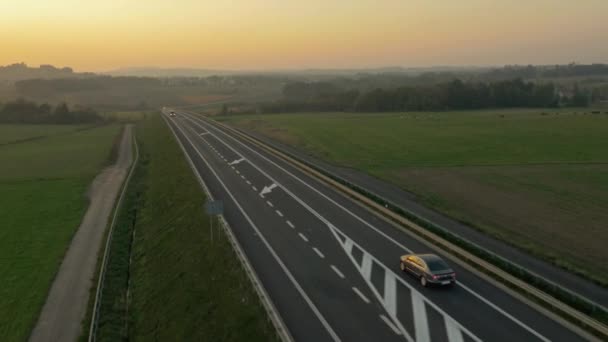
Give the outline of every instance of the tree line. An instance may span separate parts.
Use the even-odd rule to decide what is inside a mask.
[[[78,108],[70,109],[66,103],[61,103],[54,107],[48,104],[39,104],[21,99],[14,101],[8,102],[3,105],[0,104],[0,123],[21,124],[71,124],[94,123],[104,121],[104,118],[100,116],[97,112],[89,108]]]
[[[289,83],[284,86],[282,100],[264,104],[260,107],[263,112],[323,111],[355,111],[364,112],[462,110],[471,109],[533,107],[582,106],[588,105],[589,95],[583,90],[577,87],[566,92],[557,89],[553,83],[539,83],[529,82],[519,79],[491,82],[478,82],[456,79],[448,82],[426,85],[412,85],[390,88],[378,88],[370,90],[349,89],[345,90],[329,82],[299,82]]]

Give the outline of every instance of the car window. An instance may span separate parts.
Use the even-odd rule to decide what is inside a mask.
[[[450,268],[443,260],[439,259],[434,259],[436,260],[431,260],[427,262],[428,268],[429,266],[430,271],[435,272],[449,270]]]

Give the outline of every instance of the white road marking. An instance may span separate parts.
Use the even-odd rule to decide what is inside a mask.
[[[341,278],[344,279],[345,277],[343,273],[334,265],[330,265],[330,266],[335,273]]]
[[[240,177],[245,180],[246,179],[244,175],[241,174]]]
[[[345,251],[349,254],[352,252],[353,242],[351,239],[347,238],[346,239],[344,246]]]
[[[270,201],[266,201],[266,202],[270,207],[274,207],[274,206]]]
[[[283,262],[262,233],[249,216],[226,185],[221,179],[215,170],[211,166],[188,136],[185,133],[177,124],[176,126],[187,140],[210,170],[221,185],[228,194],[244,217],[255,231],[273,257],[290,280],[296,289],[317,317],[334,341],[342,341],[313,302]],[[179,141],[177,135],[170,124],[167,122],[177,139]]]
[[[352,287],[352,290],[366,303],[370,303],[370,300],[361,292],[360,291],[357,287]]]
[[[363,255],[362,263],[361,268],[363,277],[367,280],[371,278],[372,259],[371,258],[369,254],[364,252]]]
[[[307,237],[303,234],[302,233],[298,233],[301,238],[305,241],[307,242],[309,241]]]
[[[236,173],[239,174],[240,174],[240,171],[239,170],[235,170]]]
[[[242,162],[243,161],[245,161],[245,158],[242,157],[242,158],[232,161],[229,165],[236,165]]]
[[[313,249],[320,258],[324,258],[325,257],[324,255],[318,248],[314,247],[313,248]]]
[[[274,183],[269,186],[265,186],[262,190],[260,194],[263,195],[265,195],[269,193],[275,188],[278,186],[276,185],[278,184]]]
[[[417,342],[426,342],[430,341],[430,334],[427,319],[425,303],[424,304],[423,298],[418,292],[412,291],[411,294],[411,298],[414,316],[415,334]]]
[[[295,227],[292,222],[291,223],[288,219],[286,222],[289,227],[294,228],[295,228]]]
[[[281,217],[283,217],[284,216],[282,212],[278,210],[275,210],[276,214]]]
[[[391,320],[384,315],[382,314],[378,316],[389,326],[389,327],[395,334],[400,335],[401,335],[401,333],[395,326]]]
[[[396,281],[393,273],[389,272],[385,272],[384,287],[384,304],[387,311],[391,317],[396,317],[397,310],[396,293]]]
[[[251,185],[251,182],[248,180],[246,180],[246,183],[249,185]]]
[[[203,136],[211,133],[207,131],[200,133],[199,136]]]
[[[254,186],[252,186],[252,189],[257,192],[259,190]]]
[[[464,340],[461,332],[458,328],[458,327],[454,322],[452,319],[446,317],[444,319],[446,330],[447,337],[449,342],[464,342]]]
[[[268,158],[227,133],[217,128],[213,125],[205,122],[205,125],[208,125],[218,132],[255,154],[293,178],[345,212],[383,237],[407,252],[412,254],[412,251],[408,248],[362,218],[340,204],[292,173]],[[461,283],[458,283],[461,287],[483,301],[514,322],[543,341],[547,342],[550,341],[536,331],[503,310],[483,297]],[[283,186],[279,184],[282,189],[321,221],[327,224],[332,224],[290,191]],[[211,135],[218,140],[234,152],[240,155],[236,150],[214,134]],[[252,166],[268,178],[274,181],[271,176],[256,165],[252,163]],[[467,329],[459,324],[459,327],[477,341],[480,340]],[[188,115],[183,115],[190,121],[201,128],[206,128],[194,120]],[[429,300],[429,304],[440,311],[443,315],[450,316],[431,302]],[[201,118],[196,118],[199,122],[204,122]]]

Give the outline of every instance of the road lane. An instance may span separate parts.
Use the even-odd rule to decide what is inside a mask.
[[[362,302],[350,289],[351,285],[335,275],[329,266],[316,256],[312,247],[291,230],[284,219],[277,215],[275,211],[261,199],[259,193],[253,191],[219,155],[215,150],[201,140],[194,140],[199,133],[177,125],[178,130],[200,159],[204,158],[215,170],[215,174],[224,184],[228,184],[229,191],[238,195],[237,201],[260,231],[252,233],[247,225],[236,225],[231,222],[239,241],[254,238],[263,238],[267,240],[305,294],[313,303],[312,311],[320,310],[323,314],[317,315],[310,314],[306,317],[297,319],[292,316],[302,309],[290,299],[275,304],[294,337],[304,340],[316,339],[318,332],[310,329],[302,329],[303,324],[316,319],[329,322],[328,334],[331,335],[334,330],[338,332],[338,339],[352,341],[367,341],[379,338],[383,340],[402,340],[392,331],[387,328],[385,322],[379,318],[383,308],[379,306],[369,308],[368,303]],[[352,269],[350,279],[365,289],[365,284],[356,278]],[[364,331],[353,331],[350,327],[354,324],[366,327]],[[266,285],[268,278],[260,274],[261,281]],[[262,267],[251,260],[255,269]],[[245,251],[249,256],[246,240],[244,244]],[[347,261],[343,256],[342,264],[347,266]],[[294,285],[285,283],[281,286],[290,287]],[[348,270],[342,267],[347,275]],[[268,288],[272,298],[273,293]],[[223,197],[215,195],[225,199],[230,196]]]
[[[333,260],[350,259],[350,264],[340,261],[340,269],[355,269],[357,278],[364,281],[364,287],[356,286],[357,290],[366,289],[373,293],[366,298],[373,298],[385,311],[382,315],[389,316],[406,338],[422,338],[427,335],[423,326],[434,336],[434,340],[472,338],[476,335],[486,340],[577,340],[578,336],[467,271],[456,266],[459,278],[467,287],[459,286],[451,291],[422,289],[418,288],[415,280],[397,273],[398,256],[411,250],[422,251],[428,248],[375,217],[355,204],[306,176],[282,161],[234,138],[228,133],[204,120],[181,113],[175,121],[194,131],[193,135],[210,148],[210,152],[236,174],[246,177],[246,181],[261,189],[277,183],[277,188],[263,195],[265,200],[274,203],[280,203],[280,208],[268,208],[277,218],[276,209],[288,218],[291,225],[304,227],[303,234],[308,238],[324,242],[323,254],[329,256],[332,252],[330,267],[335,275]],[[296,251],[287,251],[286,258],[297,258]],[[238,164],[229,165],[223,159],[231,161],[240,160]]]

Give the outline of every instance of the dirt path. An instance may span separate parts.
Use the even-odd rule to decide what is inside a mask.
[[[124,131],[116,164],[105,169],[94,179],[88,194],[90,204],[66,254],[50,290],[45,304],[30,337],[29,341],[76,341],[81,333],[81,322],[86,312],[92,280],[96,269],[97,257],[114,204],[133,159],[132,144],[132,128],[129,124]]]

